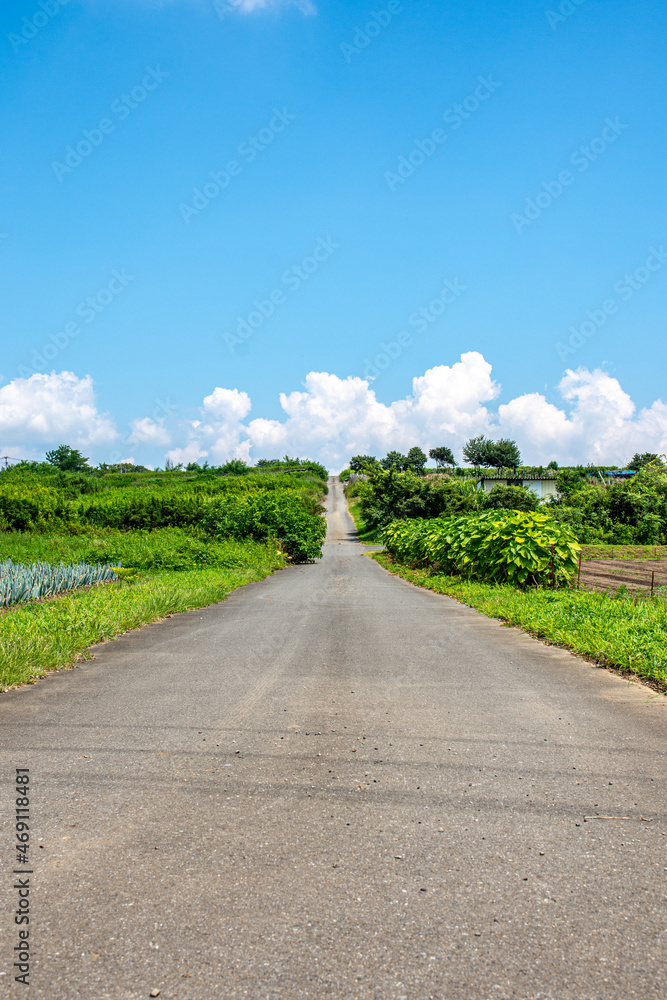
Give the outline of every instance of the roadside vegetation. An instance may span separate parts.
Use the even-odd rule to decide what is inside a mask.
[[[660,690],[667,690],[667,469],[658,455],[635,455],[626,469],[582,467],[559,469],[554,461],[547,469],[521,466],[515,442],[474,439],[467,443],[463,456],[476,468],[460,469],[448,448],[432,449],[429,456],[437,461],[438,469],[430,476],[413,448],[405,457],[393,451],[380,461],[371,456],[357,456],[351,462],[346,491],[356,523],[365,531],[363,539],[380,541],[387,549],[373,556],[383,567],[413,583],[450,596],[504,622],[605,665],[643,678]],[[523,483],[543,476],[555,481],[555,495],[543,501]],[[494,468],[502,482],[483,490],[478,483],[494,476],[481,469]],[[645,570],[630,571],[627,563],[647,562]],[[502,465],[510,454],[513,465]]]
[[[327,470],[320,466],[291,459],[263,463],[251,470],[240,461],[221,467],[138,471],[132,467],[91,469],[80,454],[64,445],[45,463],[25,463],[0,473],[0,591],[14,597],[0,613],[0,689],[26,682],[84,657],[87,646],[168,615],[222,601],[232,589],[260,579],[291,562],[305,562],[320,558],[326,529],[321,503],[326,490]],[[74,588],[65,597],[58,594],[53,581],[65,584],[69,577]]]
[[[507,584],[491,584],[448,575],[429,569],[413,567],[395,561],[384,551],[372,555],[384,568],[416,585],[454,598],[488,616],[518,627],[550,644],[562,647],[589,658],[599,665],[627,672],[653,684],[659,690],[667,692],[667,602],[663,600],[633,602],[610,595],[571,589],[519,589]]]

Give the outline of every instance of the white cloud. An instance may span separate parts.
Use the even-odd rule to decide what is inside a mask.
[[[134,419],[130,425],[132,430],[127,439],[133,443],[160,446],[165,446],[171,443],[171,436],[164,426],[164,422],[159,420],[154,420],[148,417]]]
[[[112,443],[119,436],[111,416],[97,410],[92,378],[88,375],[78,378],[73,372],[59,373],[35,374],[26,379],[18,377],[0,388],[0,441],[4,450],[16,458],[31,457],[63,442],[81,450]]]
[[[667,406],[659,399],[636,415],[636,406],[617,380],[602,370],[579,369],[565,373],[558,387],[560,394],[570,408],[569,414],[547,402],[543,395],[534,393],[521,396],[499,407],[499,428],[506,436],[515,437],[526,456],[536,463],[555,458],[562,464],[586,462],[597,464],[626,462],[636,451],[667,452]]]
[[[637,414],[635,405],[616,379],[601,370],[580,369],[566,372],[558,387],[564,405],[557,406],[538,393],[524,393],[494,410],[489,407],[501,391],[493,379],[491,366],[479,352],[466,352],[456,364],[436,366],[414,379],[411,396],[386,404],[379,402],[369,381],[352,375],[344,378],[325,372],[310,372],[306,377],[303,389],[279,395],[285,419],[271,420],[260,417],[245,422],[252,405],[247,393],[217,387],[204,401],[200,420],[189,423],[187,445],[168,453],[172,460],[189,461],[206,456],[219,463],[233,457],[277,457],[285,453],[318,459],[331,469],[338,469],[355,453],[385,454],[390,449],[406,450],[416,444],[425,449],[446,443],[458,454],[466,440],[481,433],[516,438],[526,463],[539,464],[555,459],[561,463],[624,463],[636,451],[667,452],[667,405],[659,400]]]
[[[301,389],[280,395],[283,419],[251,418],[251,398],[238,388],[217,387],[203,400],[196,418],[173,431],[173,441],[162,420],[143,416],[132,421],[129,441],[148,449],[173,446],[166,456],[176,464],[207,459],[215,465],[236,457],[249,461],[288,454],[316,459],[338,471],[354,453],[384,454],[391,449],[405,451],[416,444],[425,449],[448,444],[458,456],[465,440],[480,433],[516,439],[526,462],[536,464],[555,459],[560,463],[625,463],[635,451],[667,453],[667,404],[660,399],[640,411],[616,379],[603,370],[568,370],[559,383],[560,403],[550,402],[542,393],[528,392],[496,406],[500,388],[493,378],[491,366],[479,352],[466,352],[455,364],[435,366],[413,380],[411,395],[387,404],[379,402],[369,380],[354,376],[342,377],[326,372],[309,372]],[[38,457],[46,450],[64,442],[83,450],[107,445],[119,439],[112,417],[97,410],[92,377],[79,378],[70,371],[17,379],[0,388],[0,449],[11,457]]]
[[[287,4],[295,6],[306,15],[313,15],[317,13],[315,5],[309,0],[214,0],[213,5],[219,16],[223,18],[236,11],[247,14],[254,11]]]

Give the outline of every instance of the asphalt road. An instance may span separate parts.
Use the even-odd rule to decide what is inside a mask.
[[[446,598],[414,588],[380,569],[358,543],[337,482],[329,498],[329,537],[321,563],[288,569],[206,610],[183,614],[97,648],[95,661],[0,697],[2,857],[0,994],[52,1000],[135,1000],[159,989],[162,1000],[312,998],[343,1000],[607,1000],[663,1000],[667,993],[664,896],[667,861],[665,810],[666,699],[494,622]],[[33,817],[31,987],[14,983],[13,776],[16,767],[30,767]]]

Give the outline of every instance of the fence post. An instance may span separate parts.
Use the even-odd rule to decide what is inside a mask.
[[[551,569],[552,585],[552,589],[555,589],[555,546],[552,542],[551,547]]]
[[[580,552],[578,563],[577,587],[577,589],[580,589],[580,579],[582,560],[582,556]]]
[[[654,581],[655,571],[652,571],[651,578],[651,599],[653,599],[654,593]]]

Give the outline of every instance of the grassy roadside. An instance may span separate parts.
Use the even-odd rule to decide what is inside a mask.
[[[369,544],[381,544],[376,530],[372,529],[367,529],[359,504],[354,498],[348,498],[348,508],[356,527],[359,539],[362,543]]]
[[[262,579],[285,564],[285,559],[272,545],[262,546],[255,543],[235,543],[237,566],[154,571],[140,575],[138,582],[131,586],[114,583],[72,592],[65,596],[6,609],[0,613],[0,691],[37,679],[51,670],[72,667],[77,660],[85,659],[88,646],[158,620],[170,614],[200,608],[225,599],[231,591],[245,584]],[[245,553],[245,566],[240,564]]]
[[[489,617],[496,618],[518,627],[550,644],[562,647],[582,655],[601,665],[633,674],[649,682],[658,690],[667,691],[667,602],[661,601],[634,603],[628,600],[616,600],[607,595],[578,590],[517,590],[509,586],[466,581],[393,562],[385,552],[376,552],[371,556],[390,572],[414,584],[451,597],[480,611]]]

